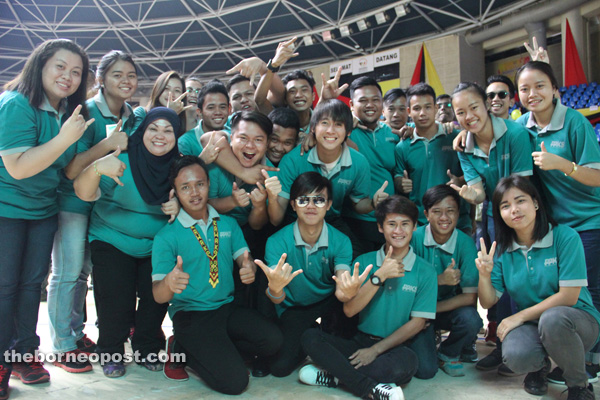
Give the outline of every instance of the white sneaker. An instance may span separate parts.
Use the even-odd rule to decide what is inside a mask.
[[[401,387],[381,383],[373,388],[372,395],[373,400],[405,400]]]
[[[308,364],[300,369],[299,374],[299,380],[303,383],[310,385],[314,385],[330,387],[337,387],[339,380],[330,373],[311,364]]]

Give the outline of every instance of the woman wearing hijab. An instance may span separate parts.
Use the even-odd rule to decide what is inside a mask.
[[[125,375],[124,347],[131,325],[136,327],[131,343],[137,362],[152,371],[162,370],[162,365],[156,357],[165,340],[161,327],[167,308],[165,304],[158,304],[153,300],[151,278],[151,253],[154,235],[167,223],[168,218],[165,214],[174,216],[179,211],[175,200],[169,201],[170,191],[168,176],[171,163],[178,154],[176,134],[180,126],[179,118],[174,111],[165,107],[156,107],[149,112],[143,122],[129,139],[127,153],[121,153],[120,149],[96,161],[85,169],[74,181],[75,192],[82,200],[91,201],[97,200],[90,218],[89,237],[93,267],[94,292],[99,322],[98,352],[100,356],[104,374],[108,377],[119,377]]]

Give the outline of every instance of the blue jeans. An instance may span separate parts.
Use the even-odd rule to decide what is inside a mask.
[[[57,228],[57,215],[39,220],[32,220],[16,219],[0,217],[0,363],[8,362],[3,358],[4,352],[12,348],[21,353],[31,352],[39,347],[40,340],[36,333],[41,290],[41,285],[48,272],[53,239]]]
[[[538,323],[528,322],[514,329],[507,334],[504,340],[502,349],[503,361],[510,369],[517,373],[528,373],[540,370],[544,365],[546,357],[551,357],[564,372],[563,375],[569,387],[577,386],[586,387],[588,379],[585,368],[585,353],[595,344],[599,331],[599,324],[590,314],[585,311],[565,306],[557,306],[549,309],[542,313]]]
[[[442,342],[439,349],[439,353],[443,355],[448,359],[452,361],[459,360],[462,350],[471,346],[473,342],[477,339],[477,335],[483,324],[476,308],[472,306],[463,306],[451,311],[438,313],[436,315],[434,326],[436,330],[442,329],[451,331],[448,338]]]
[[[48,309],[53,351],[61,353],[77,349],[76,341],[83,338],[85,298],[87,294],[87,281],[92,269],[89,246],[87,239],[88,224],[89,216],[83,214],[61,211],[58,216],[58,229],[55,236],[52,257],[52,272],[50,279],[48,293]]]
[[[594,306],[600,311],[600,233],[600,229],[592,230],[578,232],[583,244],[585,254],[587,274],[588,285],[587,287],[591,295]],[[586,361],[596,364],[600,364],[600,341],[590,350],[590,353],[586,357]]]

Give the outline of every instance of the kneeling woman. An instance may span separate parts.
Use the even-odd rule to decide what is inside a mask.
[[[99,323],[98,353],[111,355],[110,361],[103,361],[103,373],[110,378],[124,375],[125,369],[122,356],[131,325],[136,327],[131,341],[134,352],[139,353],[140,358],[135,360],[150,370],[160,370],[162,366],[155,357],[164,344],[165,337],[160,327],[167,310],[167,304],[158,304],[153,300],[151,278],[151,253],[154,236],[168,221],[167,213],[177,214],[178,208],[175,201],[168,201],[170,188],[168,178],[169,168],[178,151],[175,132],[179,130],[179,118],[175,112],[165,107],[156,107],[149,112],[142,123],[128,141],[128,153],[120,154],[120,149],[88,166],[74,181],[75,192],[83,201],[97,201],[90,217],[89,237],[93,267],[94,291]]]
[[[503,358],[508,367],[518,373],[528,373],[524,382],[525,392],[541,396],[547,392],[546,376],[550,368],[549,356],[563,369],[569,392],[569,398],[594,399],[592,388],[588,386],[585,365],[585,353],[598,341],[600,314],[594,307],[587,286],[586,266],[582,242],[575,230],[563,225],[556,225],[550,219],[535,187],[525,178],[515,175],[500,180],[493,195],[493,209],[497,240],[488,253],[482,240],[482,248],[476,261],[479,272],[479,295],[482,306],[487,309],[494,305],[506,289],[521,311],[501,321],[497,333],[503,344]],[[497,242],[499,254],[493,259]]]

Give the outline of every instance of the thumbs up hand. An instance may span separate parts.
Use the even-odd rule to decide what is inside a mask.
[[[276,201],[279,194],[282,190],[282,186],[277,176],[275,175],[270,177],[266,170],[262,169],[261,172],[265,179],[265,187],[270,201]]]
[[[169,288],[173,293],[180,294],[184,290],[185,290],[189,282],[189,275],[183,271],[183,264],[181,256],[177,256],[177,262],[175,266],[171,272],[167,275],[166,280]]]
[[[376,208],[379,203],[385,199],[389,197],[389,194],[385,192],[385,188],[386,189],[388,185],[388,181],[386,180],[373,196],[373,208]]]
[[[240,279],[242,283],[247,285],[253,283],[255,279],[256,267],[256,263],[255,265],[253,258],[251,261],[247,249],[244,253],[242,261],[239,267],[239,271]]]
[[[454,286],[460,283],[461,273],[459,269],[455,269],[455,261],[452,257],[452,261],[447,267],[442,274],[438,275],[438,285],[441,286],[443,285]]]
[[[407,194],[411,192],[413,188],[413,184],[411,179],[409,178],[408,173],[405,169],[404,172],[401,182],[401,189],[404,194]]]
[[[232,191],[232,197],[236,206],[241,207],[245,207],[249,205],[250,203],[250,195],[244,190],[246,189],[239,189],[236,183],[237,182],[233,182]]]
[[[571,162],[555,154],[548,152],[544,142],[541,142],[540,149],[542,150],[532,153],[533,162],[542,170],[553,170],[557,169],[567,174],[571,173],[572,167]]]

